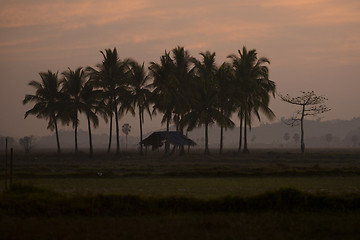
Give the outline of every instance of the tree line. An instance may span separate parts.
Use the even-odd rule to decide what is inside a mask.
[[[28,84],[35,89],[35,94],[26,94],[22,104],[34,103],[33,107],[25,113],[25,119],[29,114],[47,120],[49,129],[55,132],[57,143],[57,152],[61,151],[58,133],[58,124],[72,125],[74,129],[75,147],[75,152],[78,152],[77,135],[80,114],[86,114],[89,137],[90,156],[93,154],[91,128],[99,126],[99,117],[103,118],[109,125],[109,138],[107,151],[110,152],[112,142],[113,122],[115,120],[116,153],[120,153],[119,130],[119,119],[125,114],[137,115],[139,120],[140,136],[142,142],[142,126],[144,122],[144,115],[162,114],[162,121],[169,133],[169,124],[174,124],[178,132],[190,131],[196,127],[205,126],[205,154],[209,154],[208,139],[208,127],[215,123],[221,128],[219,153],[223,152],[223,129],[232,128],[236,125],[231,119],[232,114],[237,114],[240,122],[240,134],[238,152],[248,152],[247,139],[247,129],[251,128],[254,117],[260,120],[260,113],[272,120],[275,115],[269,107],[270,98],[275,96],[276,83],[269,79],[269,59],[264,57],[258,57],[256,49],[248,50],[244,47],[235,54],[228,55],[229,62],[223,62],[219,67],[216,63],[215,52],[206,51],[200,53],[200,59],[195,58],[183,47],[178,46],[169,52],[165,51],[158,62],[150,62],[148,68],[134,60],[130,58],[120,59],[116,48],[100,51],[102,55],[102,61],[94,67],[80,67],[74,70],[68,69],[60,74],[50,71],[39,73],[41,81],[32,81]],[[165,154],[169,153],[169,144],[165,143]],[[140,143],[140,155],[143,154],[143,147]]]

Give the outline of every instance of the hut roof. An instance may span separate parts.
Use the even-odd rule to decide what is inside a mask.
[[[160,132],[155,132],[146,138],[141,142],[144,146],[148,146],[151,145],[156,148],[161,147],[167,139],[169,143],[173,145],[180,146],[189,145],[193,146],[197,144],[196,143],[182,134],[176,131],[169,131],[169,132],[168,136],[166,131],[158,131]]]

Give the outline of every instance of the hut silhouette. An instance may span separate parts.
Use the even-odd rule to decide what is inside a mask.
[[[145,146],[145,147],[150,146],[152,146],[152,150],[156,150],[158,148],[163,146],[166,142],[166,141],[170,144],[176,146],[186,146],[184,145],[191,146],[195,146],[196,144],[194,141],[180,133],[181,132],[173,131],[169,131],[168,133],[165,131],[158,131],[160,132],[155,132],[146,138],[141,142],[139,142]]]

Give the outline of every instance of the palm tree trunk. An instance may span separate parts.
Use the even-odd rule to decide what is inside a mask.
[[[110,153],[111,149],[111,145],[112,135],[112,120],[113,118],[111,113],[110,118],[110,125],[109,140],[108,148],[107,152]]]
[[[88,128],[89,138],[89,145],[90,149],[89,156],[92,157],[93,155],[93,149],[92,142],[91,127],[89,113],[87,113]]]
[[[219,154],[221,155],[223,151],[223,126],[221,126],[220,131],[220,147]]]
[[[142,114],[140,108],[139,109],[139,114],[140,130],[140,155],[143,155],[143,148],[142,139],[143,141],[142,137],[143,139],[142,132]]]
[[[59,153],[61,152],[59,138],[57,123],[57,120],[55,116],[53,116],[55,128],[56,135],[57,145],[58,153]]]
[[[168,116],[167,120],[167,124],[166,122],[167,126],[166,129],[167,133],[166,134],[167,138],[165,144],[165,154],[168,154],[169,152],[169,146],[170,148],[168,140],[169,138],[169,125],[170,119]]]
[[[114,107],[115,115],[116,131],[116,145],[117,143],[116,148],[117,146],[116,151],[116,153],[119,154],[120,152],[119,134],[119,129],[118,118],[117,103],[115,100],[117,99],[114,99]]]
[[[78,153],[78,143],[77,132],[77,128],[78,128],[76,123],[74,132],[75,138],[75,153]]]
[[[75,133],[75,152],[78,153],[78,138],[77,134],[78,128],[78,115],[76,112],[76,119],[75,128],[74,133],[75,131],[74,135]]]
[[[239,145],[238,149],[238,153],[241,153],[242,141],[242,136],[243,120],[243,114],[241,109],[240,118],[240,128],[239,126],[240,130]]]
[[[248,153],[247,142],[247,116],[245,112],[244,119],[244,147],[243,151],[244,153]]]
[[[208,144],[208,123],[205,123],[205,154],[208,155],[210,154]]]
[[[180,151],[179,155],[184,155],[185,154],[184,145],[181,145],[180,147]],[[181,126],[179,130],[182,135],[183,135],[183,129]],[[178,120],[180,124],[181,117],[180,119],[180,115]]]

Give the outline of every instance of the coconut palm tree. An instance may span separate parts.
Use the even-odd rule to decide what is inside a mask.
[[[144,62],[141,66],[135,61],[130,61],[129,64],[129,80],[128,84],[130,94],[126,101],[130,104],[126,104],[133,114],[135,113],[135,108],[139,109],[138,110],[140,127],[140,154],[143,155],[143,146],[141,143],[143,139],[142,126],[144,119],[144,111],[148,112],[151,118],[150,102],[151,98],[150,86],[148,83],[150,76],[146,74],[144,66]]]
[[[208,127],[217,121],[226,125],[233,125],[232,121],[226,116],[224,115],[218,107],[218,99],[217,92],[218,88],[216,78],[216,74],[218,70],[215,61],[215,53],[208,52],[201,53],[202,61],[194,60],[196,76],[196,89],[196,93],[191,100],[191,107],[189,112],[185,114],[181,122],[183,126],[187,125],[187,126],[190,131],[194,128],[203,125],[205,126],[205,154],[209,154],[208,139]]]
[[[224,62],[218,69],[215,76],[216,81],[217,91],[218,100],[217,105],[221,113],[228,118],[230,118],[232,114],[235,110],[235,105],[233,99],[234,97],[233,78],[231,66],[230,64]],[[219,121],[218,124],[220,127],[220,145],[219,154],[222,154],[223,150],[223,130],[229,128],[233,128],[234,126],[233,122],[223,122]],[[229,124],[231,125],[226,125]]]
[[[127,151],[128,136],[129,132],[130,134],[131,129],[131,125],[128,123],[126,123],[122,125],[122,132],[125,134],[126,138],[126,149]]]
[[[80,105],[81,105],[80,109],[81,109],[85,112],[87,119],[88,126],[89,142],[89,156],[92,157],[93,155],[93,147],[92,140],[91,127],[91,123],[92,121],[93,125],[95,129],[99,124],[99,120],[97,114],[99,112],[103,114],[103,107],[104,103],[100,100],[102,96],[102,90],[95,90],[91,81],[92,80],[88,80],[84,85],[81,90],[80,93]]]
[[[63,87],[62,92],[67,95],[68,104],[67,104],[69,117],[73,124],[75,141],[75,152],[78,152],[78,148],[77,133],[79,122],[78,113],[83,110],[82,105],[80,99],[80,94],[84,84],[86,76],[84,72],[80,66],[74,71],[69,68],[68,70],[62,73],[63,77],[61,81]]]
[[[190,107],[189,99],[191,98],[193,89],[191,84],[193,79],[194,72],[193,63],[193,58],[188,51],[182,47],[178,46],[171,51],[172,55],[173,67],[173,72],[175,80],[178,88],[176,92],[178,101],[176,103],[174,110],[175,115],[174,117],[174,121],[176,125],[176,129],[182,133],[183,133],[183,129],[179,129],[179,123],[182,117],[185,113],[189,111]]]
[[[119,130],[119,122],[118,124],[119,116],[118,107],[123,99],[124,90],[126,75],[127,61],[121,61],[118,55],[116,48],[112,49],[106,49],[105,52],[100,51],[104,58],[101,64],[97,64],[96,69],[89,67],[87,69],[90,73],[91,77],[94,81],[95,87],[99,87],[103,89],[103,96],[107,98],[106,101],[106,106],[113,109],[109,115],[110,119],[110,126],[109,147],[111,143],[112,127],[112,116],[114,115],[115,119],[116,133],[116,151],[118,155],[120,153]]]
[[[30,102],[34,102],[35,104],[32,109],[28,110],[25,114],[25,119],[29,114],[34,115],[38,118],[45,118],[48,122],[48,127],[51,131],[55,130],[56,135],[57,147],[57,151],[61,153],[58,131],[58,119],[62,120],[61,119],[62,114],[64,110],[64,97],[60,91],[60,82],[58,78],[58,73],[54,73],[50,70],[47,72],[39,72],[42,82],[32,81],[28,84],[33,87],[36,91],[34,95],[28,93],[23,100],[23,104],[26,104]]]
[[[233,54],[228,56],[232,61],[236,86],[237,95],[236,102],[238,106],[238,115],[240,118],[240,130],[242,127],[242,121],[244,121],[244,148],[243,152],[248,152],[247,143],[247,126],[251,129],[252,115],[254,115],[260,120],[259,110],[267,117],[270,119],[274,118],[274,114],[269,107],[270,98],[270,94],[275,95],[275,83],[269,79],[269,72],[268,68],[265,64],[270,64],[270,61],[264,57],[257,58],[257,53],[255,49],[248,51],[244,45],[242,51],[238,49],[239,56]],[[241,143],[239,143],[239,151],[241,147]],[[242,137],[240,131],[240,139]]]
[[[150,73],[153,78],[153,84],[150,86],[154,89],[152,93],[152,100],[154,103],[154,112],[159,111],[163,113],[162,123],[166,123],[167,134],[169,138],[169,127],[172,117],[173,112],[178,101],[177,96],[178,83],[174,75],[174,64],[169,54],[165,51],[164,55],[162,55],[160,59],[160,63],[151,62],[149,67]],[[169,153],[169,145],[166,141],[165,148],[165,154]]]

